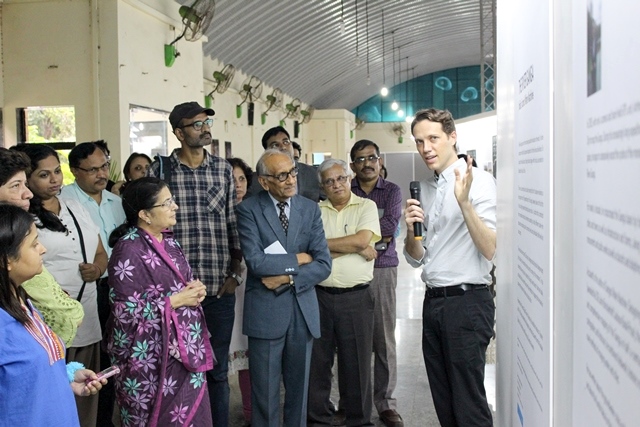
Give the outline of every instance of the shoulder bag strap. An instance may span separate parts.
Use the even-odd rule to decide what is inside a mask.
[[[78,233],[83,259],[85,264],[87,263],[87,258],[86,253],[83,236],[81,228],[75,216],[67,205],[67,209],[72,218]],[[81,301],[84,291],[86,284],[83,280],[82,286],[79,293],[77,297],[77,301]]]

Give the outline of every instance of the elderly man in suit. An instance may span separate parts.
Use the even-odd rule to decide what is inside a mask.
[[[325,198],[321,191],[318,181],[316,169],[312,166],[295,161],[295,165],[298,169],[297,184],[297,194],[305,197],[315,202]],[[270,149],[276,149],[288,154],[293,158],[294,154],[294,147],[289,134],[285,128],[281,126],[277,126],[266,131],[262,138],[262,145],[265,150]],[[249,196],[252,196],[263,190],[259,184],[257,174],[254,174],[253,183],[249,189]]]
[[[282,377],[286,390],[284,409],[284,426],[306,426],[308,381],[313,338],[320,336],[319,311],[315,285],[326,279],[331,272],[331,258],[326,241],[318,204],[296,194],[298,169],[290,155],[279,150],[267,149],[258,161],[257,172],[259,183],[266,191],[244,201],[237,206],[238,226],[242,250],[248,269],[244,308],[243,331],[249,338],[250,370],[252,385],[252,426],[280,426],[280,378]]]

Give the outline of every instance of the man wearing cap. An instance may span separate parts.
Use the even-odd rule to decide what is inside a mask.
[[[214,369],[206,373],[212,412],[213,425],[228,427],[229,420],[228,354],[235,314],[235,290],[241,279],[241,253],[235,212],[236,196],[231,165],[226,160],[210,154],[203,148],[213,142],[210,132],[214,110],[201,107],[196,101],[176,105],[168,118],[181,147],[174,150],[168,158],[169,168],[161,167],[158,160],[154,161],[149,170],[149,175],[164,178],[180,206],[173,232],[183,248],[193,270],[194,277],[199,279],[207,286],[207,295],[201,305],[204,311],[212,347],[217,359]]]

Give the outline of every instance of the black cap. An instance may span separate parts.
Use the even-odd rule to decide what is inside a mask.
[[[169,116],[169,120],[171,125],[174,130],[180,126],[180,121],[185,118],[192,118],[199,114],[204,112],[209,116],[215,116],[215,111],[210,108],[205,108],[201,106],[198,102],[193,101],[180,104],[175,106]]]

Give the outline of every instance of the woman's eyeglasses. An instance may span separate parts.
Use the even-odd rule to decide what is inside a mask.
[[[178,204],[176,202],[176,198],[177,197],[173,196],[171,197],[163,202],[163,203],[157,205],[153,205],[152,208],[158,207],[167,208],[171,207],[173,203],[174,204]]]

